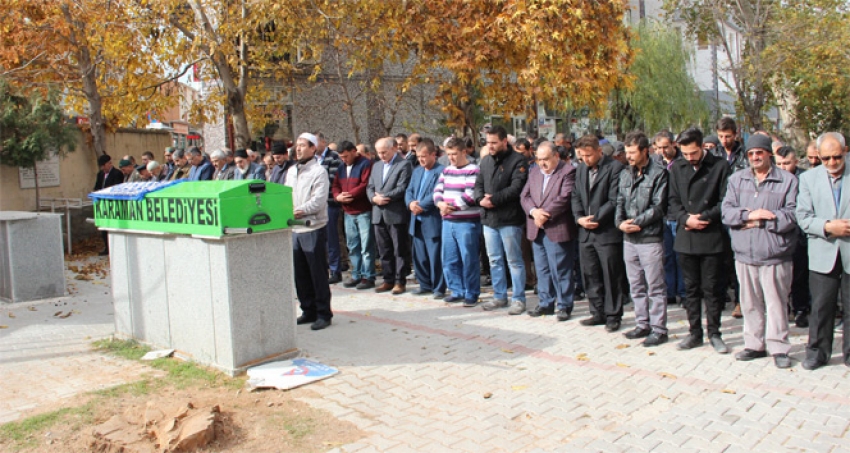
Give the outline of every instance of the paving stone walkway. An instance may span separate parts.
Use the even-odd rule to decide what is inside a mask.
[[[846,385],[849,369],[836,357],[829,366],[811,373],[801,369],[797,361],[791,370],[777,370],[770,359],[736,363],[732,354],[719,356],[708,346],[689,351],[676,351],[674,338],[662,347],[647,349],[617,333],[606,333],[603,327],[582,327],[577,321],[588,314],[586,300],[578,303],[572,320],[560,324],[551,316],[533,318],[452,306],[421,296],[380,296],[340,288],[334,290],[334,326],[318,333],[299,325],[299,346],[312,358],[341,367],[341,375],[310,387],[322,396],[308,401],[374,434],[356,444],[340,447],[338,451],[426,452],[664,451],[765,451],[850,451],[850,386]],[[741,322],[730,317],[726,311],[723,318],[725,338],[734,351],[742,349]],[[674,306],[670,314],[670,336],[687,336],[687,324],[682,307]],[[800,359],[807,333],[794,327],[792,356]],[[621,333],[633,327],[634,318],[628,306]],[[529,306],[537,303],[529,294]]]
[[[850,389],[848,373],[837,352],[829,366],[810,373],[799,366],[807,331],[792,328],[794,369],[777,370],[770,359],[736,363],[733,354],[742,348],[741,322],[723,314],[723,334],[734,353],[721,356],[707,346],[690,351],[677,351],[674,343],[688,332],[682,307],[671,307],[669,320],[671,343],[650,350],[622,336],[635,322],[629,305],[621,333],[606,333],[603,327],[583,327],[577,322],[588,314],[586,301],[578,302],[571,321],[559,323],[552,317],[508,316],[505,310],[491,312],[448,305],[427,297],[378,295],[371,291],[350,290],[337,286],[333,288],[334,324],[320,333],[298,325],[298,343],[304,355],[340,368],[340,375],[311,385],[299,398],[351,422],[369,434],[358,442],[333,449],[338,452],[540,452],[701,451],[716,452],[850,451]],[[109,279],[88,282],[74,281],[74,296],[31,304],[0,305],[0,360],[0,423],[13,420],[25,413],[73,394],[138,379],[148,368],[89,351],[90,342],[113,333]],[[69,318],[55,318],[54,313],[74,310]],[[536,304],[536,297],[528,293],[530,308]]]

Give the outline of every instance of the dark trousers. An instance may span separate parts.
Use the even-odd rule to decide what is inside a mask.
[[[627,285],[622,243],[608,244],[600,244],[592,242],[582,242],[579,247],[579,252],[584,280],[585,290],[592,316],[609,321],[618,321],[622,318],[624,305],[628,296],[628,285]]]
[[[720,335],[720,321],[724,302],[720,299],[716,289],[724,257],[723,253],[707,255],[697,255],[678,253],[678,257],[685,287],[686,296],[683,304],[688,316],[690,327],[690,334],[702,338],[703,332],[701,319],[702,305],[702,300],[705,299],[706,324],[708,336]]]
[[[524,228],[521,241],[521,245],[524,263],[526,271],[526,287],[530,286],[533,287],[537,285],[537,280],[536,269],[534,265],[534,260],[535,258],[531,242],[527,237],[527,235]]]
[[[407,276],[410,274],[410,252],[411,248],[409,243],[408,224],[386,224],[383,220],[378,224],[374,224],[375,235],[378,252],[381,261],[382,275],[385,282],[392,284],[405,284]]]
[[[422,290],[438,293],[445,293],[446,285],[443,276],[443,272],[441,256],[441,236],[439,235],[433,238],[425,238],[422,232],[421,223],[417,221],[414,226],[413,247],[413,264],[415,271],[416,277]]]
[[[740,291],[734,258],[734,254],[731,248],[731,239],[729,234],[728,227],[724,225],[724,232],[723,236],[724,246],[724,251],[722,254],[722,259],[721,270],[717,278],[715,289],[720,300],[721,310],[727,301],[731,301],[728,292],[731,283],[734,295],[734,302],[740,303]]]
[[[301,233],[292,233],[294,277],[297,295],[303,315],[309,318],[318,318],[329,320],[333,317],[331,309],[331,294],[329,284],[326,247],[327,241],[327,229],[323,227],[314,231]]]
[[[663,237],[665,278],[667,289],[667,298],[674,298],[678,296],[684,300],[685,294],[684,283],[674,247],[677,225],[677,221],[665,220],[663,228],[664,235]]]
[[[813,358],[822,363],[827,363],[832,355],[832,348],[834,336],[834,323],[840,287],[841,298],[840,302],[843,308],[843,333],[842,350],[845,362],[850,358],[850,303],[850,276],[844,272],[840,254],[839,254],[832,271],[827,274],[810,271],[810,285],[812,296],[812,305],[809,320],[809,339],[806,350],[807,358]]]
[[[341,272],[342,268],[341,261],[341,250],[339,238],[339,229],[338,227],[341,214],[341,207],[329,205],[328,210],[327,239],[327,248],[329,269],[331,273],[336,273]]]
[[[804,236],[798,243],[793,256],[793,273],[791,289],[791,300],[794,313],[810,313],[812,302],[812,296],[810,292],[809,277],[809,266],[807,240]]]

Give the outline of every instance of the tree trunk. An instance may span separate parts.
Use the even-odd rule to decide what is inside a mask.
[[[102,112],[102,101],[97,84],[98,74],[97,66],[93,62],[91,51],[88,46],[83,44],[78,34],[85,35],[84,24],[74,18],[67,4],[60,7],[67,23],[72,24],[69,39],[77,50],[76,57],[78,61],[77,65],[83,84],[83,92],[89,104],[89,113],[90,133],[92,137],[94,149],[97,156],[107,154],[106,145],[106,127]]]

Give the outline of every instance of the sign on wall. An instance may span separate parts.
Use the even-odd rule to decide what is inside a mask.
[[[56,187],[60,186],[60,159],[57,155],[52,155],[47,159],[37,163],[39,178],[39,187]],[[35,174],[34,169],[29,169],[19,168],[19,183],[21,189],[30,189],[35,188]]]

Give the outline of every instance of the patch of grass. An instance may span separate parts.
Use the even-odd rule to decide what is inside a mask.
[[[219,372],[205,368],[193,362],[170,358],[160,358],[147,363],[152,367],[166,372],[167,376],[162,380],[158,380],[152,388],[152,383],[143,384],[144,381],[128,384],[111,389],[103,390],[98,394],[118,396],[125,393],[129,393],[135,395],[146,394],[155,387],[170,384],[178,388],[184,388],[197,385],[201,385],[211,387],[220,385],[236,389],[242,388],[244,384],[244,378],[231,378]],[[97,350],[130,360],[140,360],[151,348],[140,344],[134,340],[120,340],[111,338],[93,342],[93,347]]]
[[[92,343],[94,349],[130,360],[138,360],[148,352],[151,351],[149,347],[140,344],[134,340],[120,340],[113,338],[99,340]]]
[[[8,442],[13,450],[17,450],[34,447],[39,439],[41,433],[60,423],[71,423],[75,426],[90,424],[94,417],[93,410],[95,406],[92,401],[82,406],[70,408],[64,408],[51,412],[37,415],[21,420],[0,425],[0,439],[3,439],[2,443]]]
[[[293,414],[282,413],[278,412],[271,416],[268,422],[273,425],[278,425],[283,427],[295,442],[299,442],[304,438],[314,432],[316,423],[313,419],[308,417],[304,418]]]
[[[95,395],[106,398],[113,398],[125,395],[139,396],[148,394],[160,386],[152,382],[148,379],[141,380],[104,389],[91,392]]]

